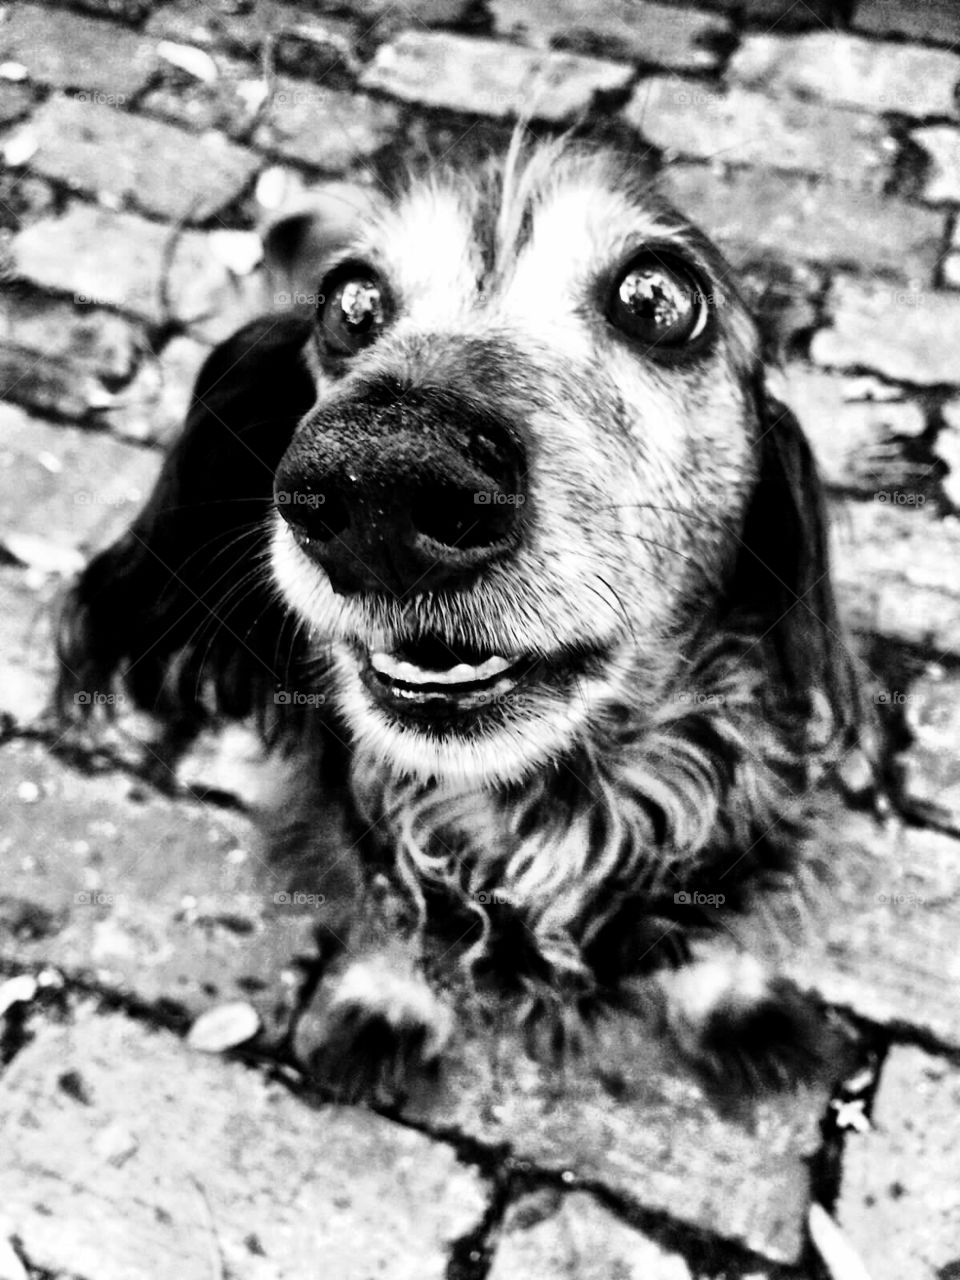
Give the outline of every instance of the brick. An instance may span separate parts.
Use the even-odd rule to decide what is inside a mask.
[[[103,414],[105,423],[113,433],[136,442],[167,445],[177,436],[184,422],[195,379],[210,348],[190,337],[182,336],[173,338],[158,357],[148,357],[144,359],[136,376]]]
[[[0,714],[10,715],[17,724],[25,725],[39,717],[47,705],[53,684],[54,665],[51,629],[51,613],[58,585],[56,578],[33,574],[13,567],[0,567]]]
[[[374,60],[361,77],[362,88],[388,93],[405,101],[501,118],[528,113],[534,118],[562,122],[589,108],[597,94],[624,91],[635,74],[630,66],[568,53],[532,51],[485,39],[471,39],[444,33],[425,33],[408,31],[378,50]]]
[[[857,36],[822,31],[796,37],[763,34],[747,37],[731,61],[730,74],[733,80],[751,86],[761,86],[774,93],[790,92],[808,94],[836,104],[877,112],[892,112],[913,117],[940,116],[958,117],[960,110],[955,92],[960,75],[960,56],[947,51],[867,40]]]
[[[80,94],[73,97],[53,96],[17,132],[8,145],[17,145],[17,140],[26,136],[38,145],[29,162],[40,174],[79,190],[95,193],[104,204],[129,204],[169,219],[202,221],[232,201],[256,171],[257,157],[216,134],[194,135],[163,122],[118,111],[88,95],[88,101]]]
[[[766,920],[749,916],[738,933],[753,952],[780,956],[780,967],[804,989],[817,993],[825,1001],[889,1029],[907,1027],[960,1047],[960,1010],[952,995],[960,978],[960,961],[955,944],[960,915],[955,889],[960,867],[960,841],[933,831],[905,826],[892,818],[882,825],[862,813],[850,813],[837,804],[815,830],[817,871],[807,878],[803,910],[814,922],[787,948],[785,938],[797,936],[797,893],[772,891],[765,900]],[[895,696],[903,691],[881,689],[882,679],[874,678],[874,695]]]
[[[949,201],[960,202],[960,129],[943,126],[934,126],[913,131],[910,136],[912,141],[922,148],[928,157],[928,169],[923,179],[922,194],[924,199],[931,202]]]
[[[948,44],[953,44],[960,39],[960,14],[953,0],[924,0],[923,5],[916,5],[910,0],[858,0],[853,19],[854,28],[875,35],[898,35]]]
[[[663,192],[713,235],[737,263],[759,249],[777,257],[846,266],[856,270],[878,271],[921,283],[933,279],[945,231],[942,214],[864,189],[753,170],[724,173],[704,165],[676,164],[665,169],[660,181]]]
[[[165,71],[162,77],[155,77],[152,87],[140,98],[137,108],[152,116],[159,116],[193,131],[221,130],[234,139],[245,139],[261,108],[266,85],[250,62],[234,59],[218,50],[212,54],[217,70],[216,79],[211,82],[199,80],[175,69],[169,62],[162,62]]]
[[[22,230],[11,242],[12,269],[33,284],[62,291],[97,305],[114,307],[156,324],[170,319],[165,310],[164,293],[174,318],[196,325],[212,342],[226,323],[233,329],[264,307],[256,274],[239,280],[214,252],[211,234],[187,230],[171,241],[171,229],[133,214],[119,213],[76,203],[60,218],[46,218]],[[171,255],[165,290],[162,288],[169,249]],[[106,243],[110,245],[109,257],[103,256]],[[210,318],[200,325],[200,317]]]
[[[789,99],[776,99],[735,86],[723,94],[675,76],[654,76],[640,82],[624,112],[625,119],[649,142],[671,155],[697,157],[729,164],[756,164],[823,175],[879,190],[889,177],[894,144],[883,121],[812,103]]]
[[[750,1123],[720,1114],[688,1072],[656,1045],[647,1027],[637,1025],[629,1015],[618,1015],[596,1030],[596,1062],[603,1062],[605,1079],[620,1082],[615,1099],[589,1066],[558,1073],[529,1059],[523,1051],[521,1037],[505,1030],[498,1038],[469,1036],[447,1072],[439,1096],[411,1112],[413,1118],[488,1142],[509,1144],[515,1159],[602,1184],[628,1201],[743,1244],[773,1261],[795,1261],[801,1251],[810,1190],[808,1160],[819,1144],[818,1119],[826,1100],[825,1091],[808,1089],[758,1102]]]
[[[244,1000],[255,1006],[270,1041],[275,1043],[288,1027],[300,979],[299,960],[316,954],[312,936],[320,904],[279,904],[274,896],[290,889],[289,875],[263,865],[256,831],[240,814],[161,796],[134,778],[102,770],[88,777],[69,768],[32,742],[14,741],[0,750],[0,790],[6,818],[0,843],[3,889],[0,895],[0,962],[53,965],[69,974],[94,977],[102,988],[164,1005],[188,1018],[225,1001]],[[138,741],[124,746],[126,760],[148,764],[168,784],[175,783],[144,724],[128,712],[122,693],[109,688],[80,690],[95,704],[111,697]],[[43,919],[50,922],[38,937],[24,933],[23,919]],[[343,837],[331,816],[330,839]],[[303,893],[323,894],[315,885]],[[323,888],[333,893],[329,877]]]
[[[873,1131],[851,1135],[846,1146],[840,1194],[836,1210],[840,1225],[862,1258],[873,1280],[947,1280],[956,1273],[960,1243],[960,1153],[956,1141],[956,1119],[960,1105],[960,1069],[915,1047],[895,1046],[885,1062],[872,1111]]]
[[[879,490],[909,487],[914,467],[904,456],[902,442],[912,440],[925,430],[926,420],[922,405],[893,393],[893,398],[878,395],[883,389],[866,379],[855,379],[831,374],[794,362],[785,369],[783,400],[796,412],[813,447],[821,473],[828,485],[873,494]]]
[[[20,3],[7,10],[0,31],[0,60],[16,61],[26,66],[32,81],[62,89],[89,89],[112,95],[122,103],[144,86],[157,67],[154,42],[120,26],[57,8]]]
[[[59,299],[9,288],[0,295],[0,396],[36,410],[79,419],[95,414],[112,399],[113,389],[131,379],[146,342],[143,331],[126,319],[91,306],[78,305]]]
[[[579,1192],[562,1197],[556,1192],[527,1195],[508,1211],[488,1275],[490,1280],[566,1280],[607,1280],[614,1275],[619,1280],[691,1280],[691,1271],[679,1254],[669,1253],[647,1237],[625,1225],[587,1193]]]
[[[837,510],[834,522],[834,568],[842,603],[856,629],[876,633],[939,653],[960,651],[960,594],[955,567],[960,557],[960,520],[954,517],[937,519],[921,493],[912,490],[880,491],[874,501],[845,503]]]
[[[25,536],[73,549],[85,549],[103,542],[130,522],[149,492],[159,466],[159,457],[100,433],[46,423],[11,405],[0,404],[0,486],[3,496],[0,505],[0,539],[16,550],[18,537]]]
[[[529,4],[521,0],[495,0],[491,6],[496,33],[541,49],[562,47],[594,53],[601,49],[609,56],[680,70],[712,70],[719,65],[721,49],[733,41],[733,26],[724,16],[694,9],[677,9],[644,0],[617,0],[584,4],[574,0]]]
[[[901,289],[875,281],[861,281],[839,276],[832,286],[828,303],[831,325],[814,334],[810,352],[815,363],[832,368],[864,367],[882,373],[888,378],[926,385],[958,381],[957,351],[960,346],[960,300],[953,294],[911,288]]]
[[[280,78],[265,110],[263,123],[256,131],[254,141],[257,146],[288,158],[294,158],[326,171],[341,172],[356,162],[368,158],[392,139],[399,127],[399,112],[393,104],[379,102],[363,94],[340,93],[302,81]]]
[[[16,119],[27,112],[32,104],[33,94],[29,84],[2,81],[0,85],[0,124],[6,124]]]
[[[0,1085],[0,1117],[5,1137],[0,1179],[5,1225],[35,1267],[51,1274],[96,1275],[99,1280],[164,1280],[173,1273],[183,1280],[210,1280],[212,1249],[222,1273],[262,1280],[321,1275],[347,1280],[442,1280],[452,1242],[477,1228],[488,1198],[485,1183],[444,1145],[360,1108],[308,1107],[248,1067],[192,1055],[172,1037],[113,1015],[96,1016],[84,1009],[71,1026],[45,1026],[8,1068]],[[82,1104],[63,1085],[71,1078],[84,1090]]]
[[[903,701],[906,722],[912,735],[909,745],[897,758],[897,764],[902,773],[902,784],[906,797],[918,812],[936,815],[940,823],[960,831],[960,764],[955,746],[960,739],[960,678],[936,665],[930,665],[919,679],[912,681]]]

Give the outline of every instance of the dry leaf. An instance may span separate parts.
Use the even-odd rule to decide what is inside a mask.
[[[260,1029],[260,1019],[255,1009],[247,1003],[238,1001],[217,1006],[201,1014],[193,1024],[187,1036],[187,1042],[192,1048],[209,1053],[221,1053],[238,1046],[252,1039]]]
[[[217,65],[210,55],[197,47],[168,41],[161,41],[157,47],[157,54],[167,62],[204,83],[210,84],[215,83],[219,76]]]
[[[867,1270],[845,1235],[826,1211],[820,1204],[814,1203],[810,1206],[808,1221],[812,1243],[823,1262],[830,1280],[870,1280]]]
[[[22,974],[4,981],[0,986],[0,1018],[4,1015],[11,1006],[18,1003],[26,1003],[33,999],[37,990],[37,981],[32,975]]]

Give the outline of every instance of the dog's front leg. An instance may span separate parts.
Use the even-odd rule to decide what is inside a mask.
[[[401,1100],[414,1084],[436,1069],[454,1026],[451,1012],[429,985],[424,969],[419,929],[411,919],[410,907],[384,875],[376,875],[357,895],[347,914],[341,910],[338,923],[319,925],[326,952],[334,957],[321,979],[311,1003],[298,1022],[294,1043],[296,1053],[315,1079],[344,1100],[366,1099],[388,1105]]]

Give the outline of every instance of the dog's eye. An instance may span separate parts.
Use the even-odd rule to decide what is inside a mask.
[[[377,339],[388,319],[388,298],[385,288],[372,271],[356,269],[348,273],[340,273],[322,288],[323,300],[318,309],[318,317],[321,336],[331,354],[345,356],[354,354]]]
[[[709,316],[707,300],[695,277],[682,264],[658,253],[648,252],[633,261],[616,282],[608,307],[608,320],[625,334],[649,346],[676,348],[694,341],[704,333]]]

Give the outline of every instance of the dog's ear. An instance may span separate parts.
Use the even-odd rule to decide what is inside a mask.
[[[285,202],[265,219],[261,229],[265,262],[275,294],[295,305],[302,298],[302,306],[311,310],[316,304],[315,293],[324,263],[331,254],[354,238],[359,227],[367,224],[380,204],[380,197],[371,190],[354,183],[337,182],[324,184]]]
[[[746,621],[752,634],[761,635],[764,648],[772,655],[782,705],[808,723],[829,707],[832,736],[837,745],[851,743],[861,720],[861,699],[855,661],[837,610],[831,579],[824,491],[809,444],[795,415],[770,394],[760,376],[755,389],[759,427],[759,478],[747,510],[737,560],[727,600],[731,625]]]
[[[235,717],[263,711],[296,654],[293,624],[270,582],[268,556],[274,472],[296,426],[315,399],[315,384],[303,357],[310,323],[290,315],[254,321],[212,352],[199,374],[183,433],[167,457],[150,500],[128,531],[94,558],[67,594],[60,617],[58,707],[65,716],[91,701],[92,691],[108,691],[118,678],[135,704],[186,726],[198,724],[214,709]]]

